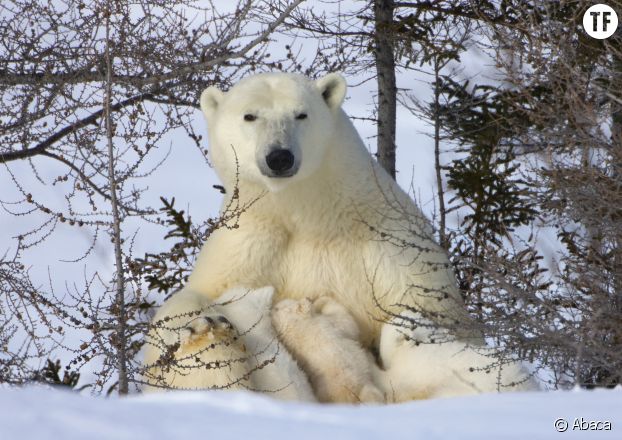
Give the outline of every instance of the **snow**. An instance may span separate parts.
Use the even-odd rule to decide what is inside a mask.
[[[411,402],[399,405],[367,406],[304,404],[277,401],[265,396],[243,392],[181,392],[106,398],[86,396],[71,392],[39,387],[29,387],[20,389],[0,388],[0,440],[32,439],[94,440],[105,439],[117,440],[168,439],[272,439],[391,439],[511,439],[530,440],[556,438],[607,439],[622,439],[622,390],[493,394]],[[611,423],[611,431],[572,430],[573,421],[582,417],[586,421],[607,421]],[[564,417],[570,424],[567,432],[559,433],[554,429],[554,421]]]

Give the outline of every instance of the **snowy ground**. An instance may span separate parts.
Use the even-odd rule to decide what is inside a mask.
[[[80,440],[108,439],[112,440],[173,439],[177,440],[270,439],[358,439],[462,439],[516,439],[525,440],[565,438],[597,439],[601,438],[622,439],[622,390],[483,395],[462,398],[421,401],[399,405],[358,407],[350,406],[295,404],[276,401],[263,396],[230,392],[191,392],[129,397],[124,399],[87,397],[72,393],[41,388],[11,389],[0,389],[0,440],[43,440],[47,439]],[[587,421],[609,421],[612,430],[596,431],[572,429],[576,418],[579,424],[582,417],[586,426]],[[568,431],[561,433],[556,432],[554,423],[560,417],[569,423]]]

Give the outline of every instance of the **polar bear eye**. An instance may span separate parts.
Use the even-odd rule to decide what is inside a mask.
[[[307,118],[307,114],[305,113],[302,113],[298,114],[295,118],[298,120],[302,120]]]
[[[244,116],[244,120],[250,122],[254,121],[258,118],[254,115],[252,114],[245,114]]]

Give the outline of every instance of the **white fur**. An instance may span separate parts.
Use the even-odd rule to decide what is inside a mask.
[[[436,326],[416,313],[405,311],[400,315],[407,319],[397,318],[383,327],[380,345],[380,354],[385,370],[379,377],[389,401],[400,402],[417,399],[444,397],[502,391],[533,390],[537,388],[525,370],[516,362],[509,361],[499,366],[493,366],[497,358],[493,349],[481,344],[469,345],[455,339],[445,330]]]
[[[468,324],[469,318],[463,306],[446,254],[433,240],[430,225],[411,199],[372,158],[352,124],[340,107],[346,92],[345,80],[333,73],[315,82],[299,75],[276,73],[255,75],[241,81],[226,93],[210,87],[201,95],[201,107],[207,119],[211,159],[226,189],[223,211],[244,206],[242,215],[214,232],[205,243],[186,288],[163,305],[155,320],[206,305],[234,286],[260,287],[273,285],[276,290],[275,300],[331,295],[349,310],[361,331],[360,339],[365,348],[377,344],[386,309],[396,314],[406,305],[442,314],[440,321]],[[288,178],[266,177],[260,168],[271,145],[289,147],[299,165],[298,173]],[[146,352],[147,363],[160,356],[156,346]],[[256,115],[254,122],[244,121],[244,114]],[[306,119],[296,119],[302,113],[308,114]],[[173,335],[163,335],[163,339],[173,339]],[[460,336],[475,337],[467,332]]]
[[[188,321],[184,320],[181,327],[161,322],[157,323],[147,338],[147,354],[155,352],[153,345],[158,345],[158,348],[168,346],[167,355],[160,358],[156,358],[145,364],[146,370],[144,377],[146,384],[143,391],[155,391],[159,389],[243,389],[252,388],[250,363],[246,346],[230,323],[221,319],[222,315],[213,312],[213,307],[208,312],[199,314]],[[176,335],[177,340],[171,344],[165,344],[159,334]]]
[[[373,359],[360,345],[358,326],[346,309],[335,301],[327,297],[321,297],[314,302],[308,299],[298,300],[287,299],[276,304],[272,313],[274,325],[282,341],[307,372],[319,401],[337,403],[363,403],[384,401],[384,394],[375,384],[372,370],[375,366]]]
[[[306,376],[284,346],[279,341],[271,321],[271,307],[274,290],[271,286],[253,290],[238,288],[231,289],[223,294],[217,301],[218,309],[227,317],[240,333],[249,354],[249,365],[252,370],[251,380],[254,389],[285,400],[308,401],[315,401],[314,394]]]
[[[192,334],[183,327],[180,331],[180,347],[175,354],[177,364],[164,372],[164,383],[174,389],[206,389],[227,387],[225,389],[250,389],[264,392],[284,400],[315,401],[313,392],[306,376],[278,339],[272,325],[270,312],[274,290],[271,286],[253,290],[239,287],[228,290],[213,304],[201,310],[201,315],[192,320],[189,324],[193,329]],[[200,337],[206,330],[204,315],[212,317],[216,320],[223,315],[233,326],[238,340],[224,339],[216,332],[207,332],[207,340],[211,343],[215,344],[214,348],[197,347],[193,340]],[[224,365],[217,368],[205,368],[204,366],[216,362]],[[157,387],[147,387],[146,390],[153,391]]]

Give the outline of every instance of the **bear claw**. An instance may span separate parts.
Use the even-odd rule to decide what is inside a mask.
[[[218,319],[218,320],[222,327],[224,327],[228,329],[233,329],[233,325],[231,323],[227,318],[223,316],[219,316]]]
[[[237,340],[239,335],[235,328],[227,318],[221,315],[209,315],[193,320],[182,330],[181,339],[181,345],[196,345],[203,344],[207,346],[211,344],[221,342],[225,343]]]

